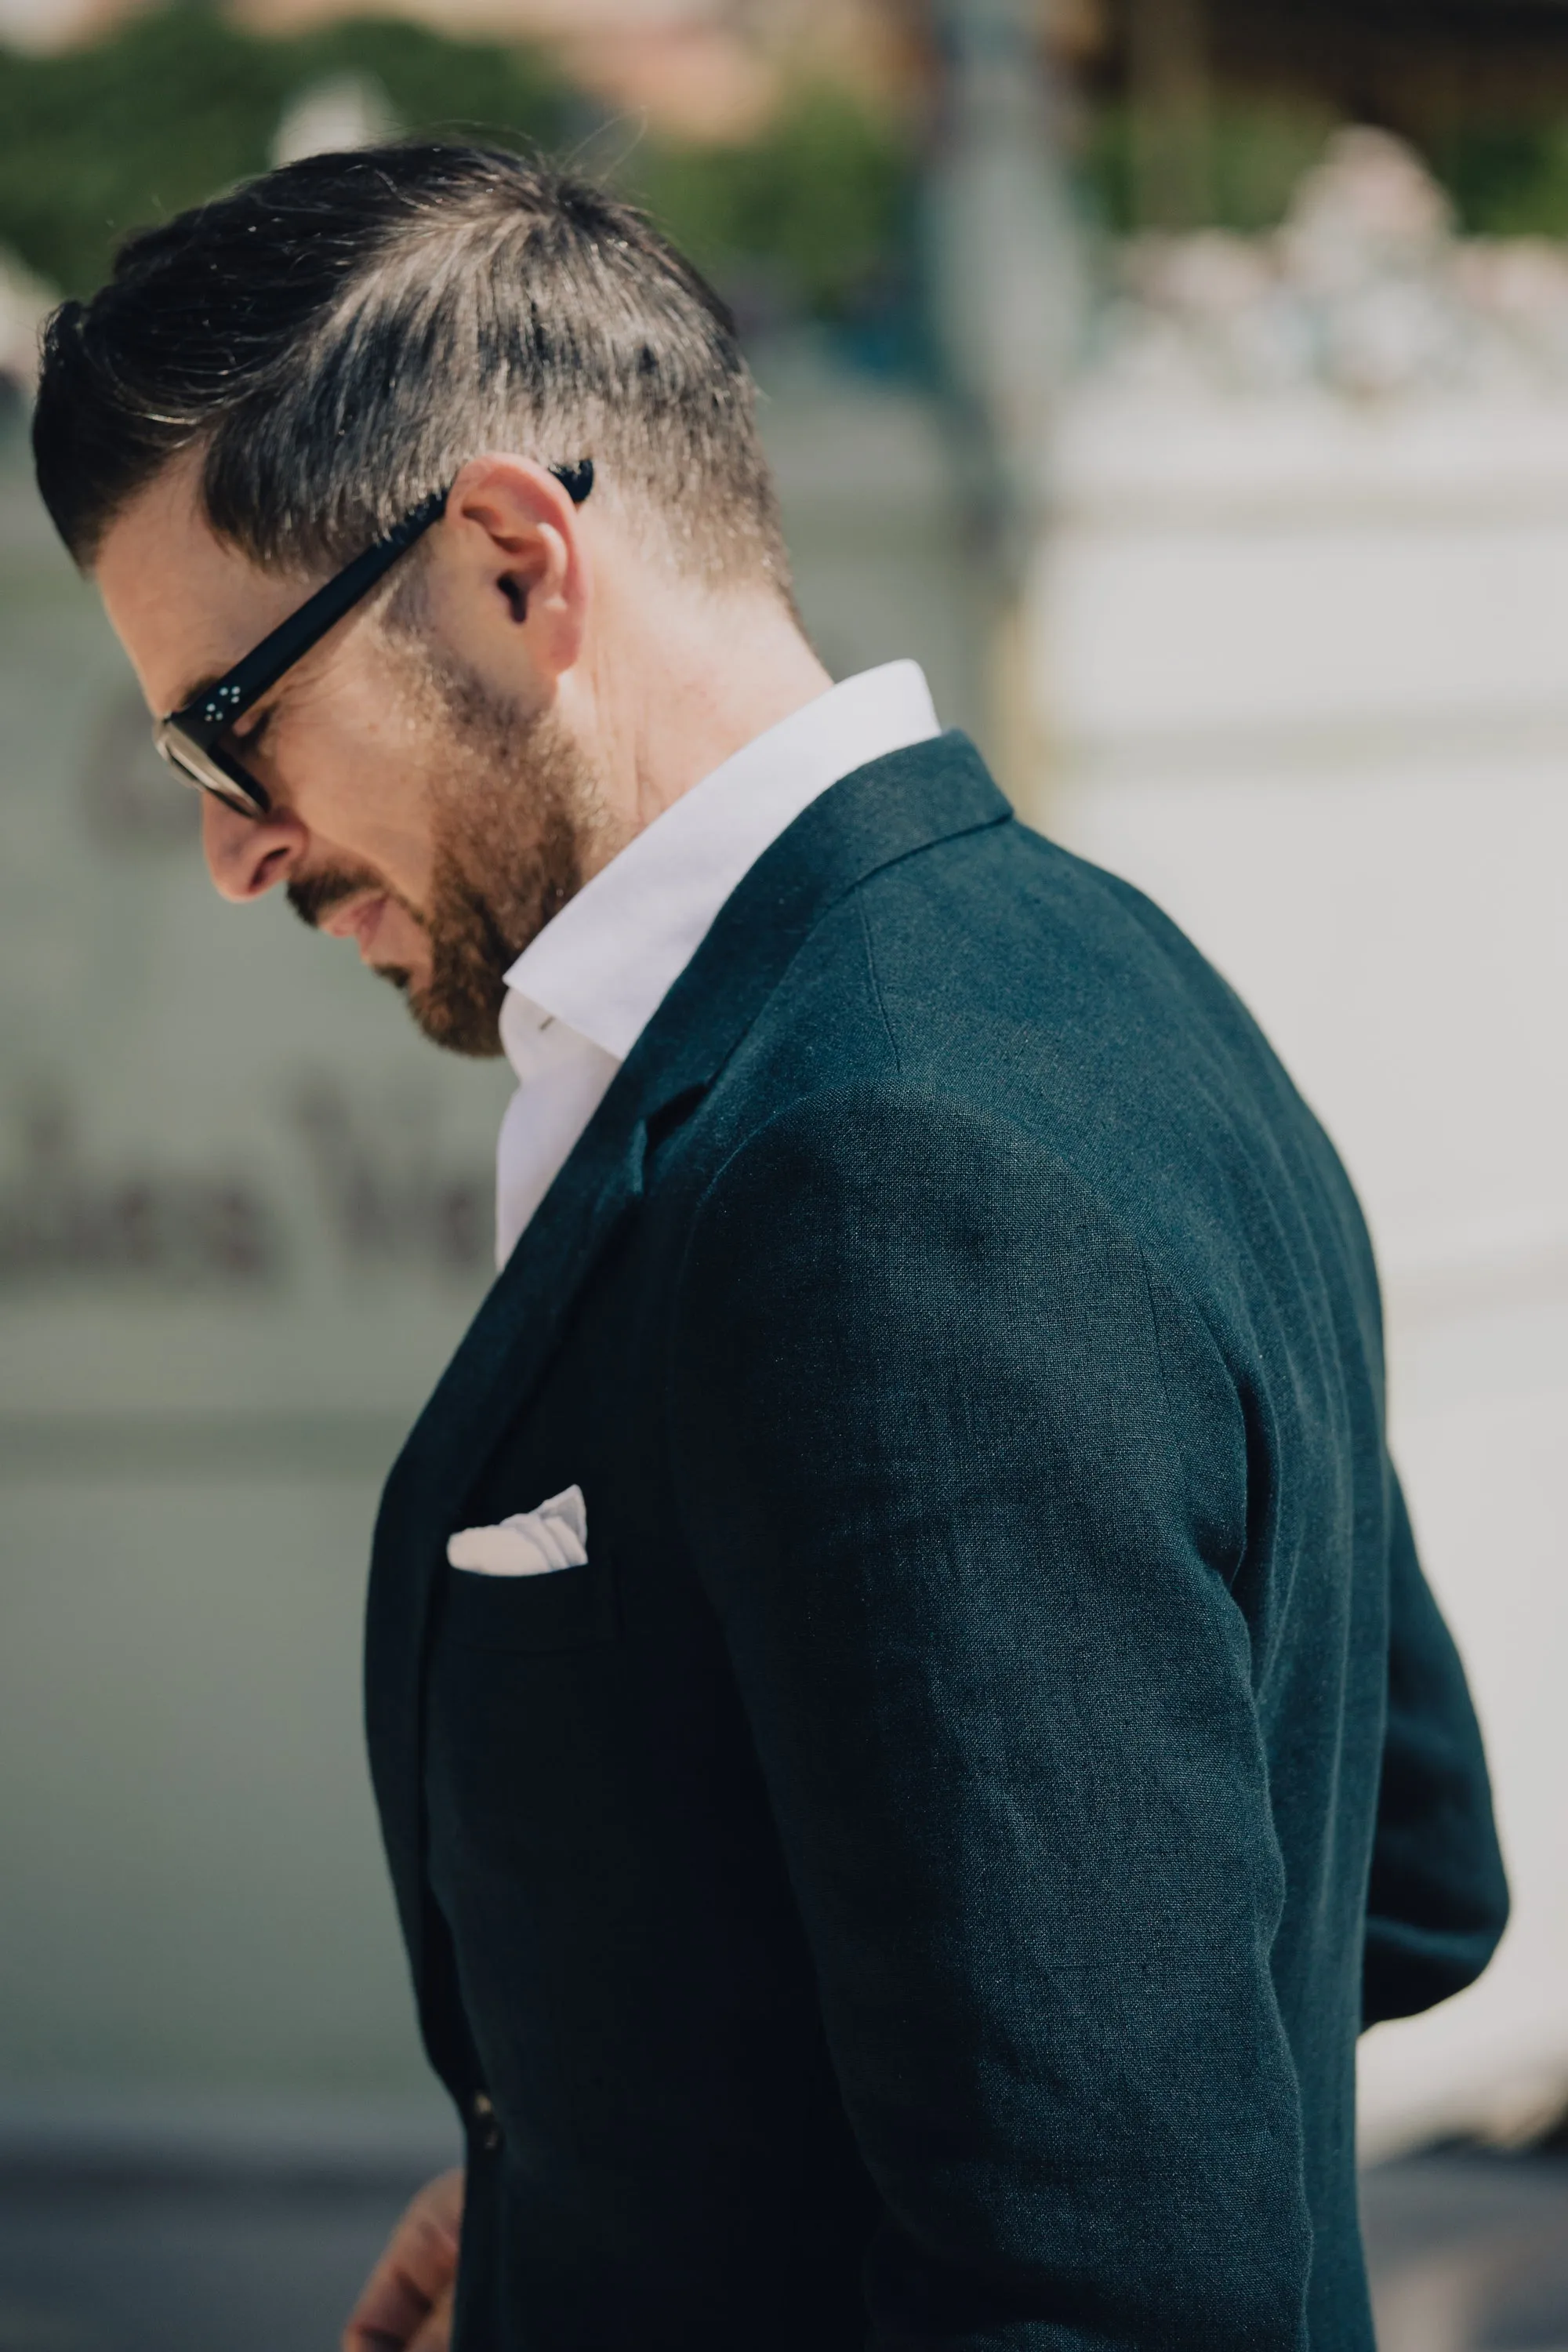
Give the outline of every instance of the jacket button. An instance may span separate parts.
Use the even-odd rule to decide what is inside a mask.
[[[475,2139],[480,2150],[492,2153],[500,2144],[502,2134],[491,2099],[484,2091],[474,2093],[470,2102],[470,2114]]]

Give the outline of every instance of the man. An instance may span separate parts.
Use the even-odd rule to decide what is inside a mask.
[[[281,885],[304,919],[355,940],[438,1044],[512,1057],[520,1081],[500,1150],[500,1275],[388,1482],[374,1546],[366,1658],[371,1758],[428,2051],[468,2126],[467,2169],[418,2200],[366,2290],[345,2341],[490,2352],[828,2352],[853,2346],[1352,2352],[1372,2344],[1353,2176],[1353,2043],[1360,2025],[1440,2000],[1486,1964],[1507,1907],[1479,1742],[1458,1664],[1421,1576],[1384,1440],[1379,1307],[1366,1234],[1335,1156],[1237,999],[1147,900],[1025,831],[905,663],[832,688],[798,627],[747,374],[721,304],[632,213],[564,177],[495,154],[416,147],[300,163],[131,242],[108,288],[50,326],[35,431],[42,491],[132,656],[171,760],[200,785],[213,878],[237,901]]]

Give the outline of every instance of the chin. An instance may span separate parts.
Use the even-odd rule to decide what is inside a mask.
[[[410,985],[405,974],[399,982],[414,1022],[425,1036],[442,1049],[468,1058],[493,1059],[502,1055],[499,1004],[447,996],[440,992]]]

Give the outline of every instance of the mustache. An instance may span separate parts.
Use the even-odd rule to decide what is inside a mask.
[[[286,890],[287,900],[299,919],[310,928],[318,928],[323,916],[332,908],[355,896],[366,893],[395,897],[376,876],[366,869],[336,868],[289,882]]]

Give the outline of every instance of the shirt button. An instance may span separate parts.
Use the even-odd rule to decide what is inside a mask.
[[[480,2149],[486,2152],[493,2152],[500,2146],[502,2135],[491,2099],[484,2091],[473,2094],[470,2105],[470,2114],[475,2137]]]

